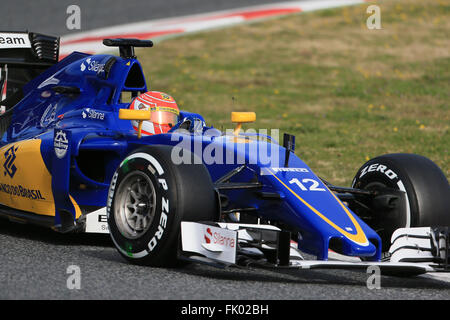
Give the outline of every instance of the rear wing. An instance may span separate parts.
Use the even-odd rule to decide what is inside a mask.
[[[59,38],[52,36],[29,32],[4,32],[0,31],[0,66],[6,64],[18,66],[38,66],[44,68],[48,67],[56,63],[59,57]]]
[[[59,56],[59,38],[31,32],[18,32],[0,31],[0,116],[0,133],[1,135],[9,124],[10,116],[14,106],[24,97],[22,89],[27,83],[58,62]]]
[[[31,32],[4,32],[0,31],[0,100],[2,105],[11,106],[11,102],[7,104],[3,101],[8,99],[21,91],[22,87],[31,80],[54,64],[58,62],[59,54],[59,38]]]

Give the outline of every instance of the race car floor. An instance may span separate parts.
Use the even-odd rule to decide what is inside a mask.
[[[174,299],[178,300],[223,299],[229,300],[242,299],[273,300],[302,299],[418,299],[422,300],[450,299],[450,282],[427,277],[400,278],[387,276],[381,276],[380,289],[369,289],[366,283],[370,275],[364,272],[337,270],[298,270],[274,271],[255,269],[218,269],[208,266],[191,264],[180,269],[170,269],[143,267],[128,264],[116,251],[108,235],[68,234],[64,235],[45,229],[29,225],[21,225],[0,219],[0,299]],[[69,289],[73,274],[69,266],[78,266],[80,273],[80,289]]]

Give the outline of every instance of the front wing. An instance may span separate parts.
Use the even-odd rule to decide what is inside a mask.
[[[399,229],[393,234],[390,258],[380,262],[366,262],[358,258],[345,256],[331,252],[327,261],[319,260],[306,260],[296,246],[296,243],[290,240],[290,234],[274,226],[268,225],[228,223],[211,223],[181,222],[181,243],[178,254],[180,259],[212,265],[217,267],[238,266],[247,266],[267,268],[314,269],[355,269],[366,270],[372,266],[379,267],[382,274],[401,275],[416,275],[431,272],[450,272],[449,255],[449,228],[405,228]]]

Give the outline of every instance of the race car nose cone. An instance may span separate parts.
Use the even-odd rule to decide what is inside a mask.
[[[366,245],[361,245],[357,244],[349,239],[348,239],[344,237],[341,238],[342,244],[342,252],[344,255],[360,257],[373,257],[377,256],[377,248],[373,243],[369,241]]]

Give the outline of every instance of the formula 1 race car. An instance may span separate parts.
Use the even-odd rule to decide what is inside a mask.
[[[409,274],[449,270],[450,189],[447,178],[431,160],[415,154],[386,154],[364,163],[356,174],[351,187],[337,187],[316,175],[295,153],[295,136],[284,134],[281,146],[275,138],[264,134],[242,131],[242,124],[256,120],[253,112],[232,112],[231,120],[238,125],[230,132],[222,132],[206,124],[202,115],[181,110],[177,123],[166,133],[141,136],[142,122],[149,119],[152,111],[129,109],[130,101],[148,90],[141,66],[135,55],[134,47],[151,47],[153,42],[133,39],[104,39],[104,45],[119,48],[120,57],[107,54],[96,55],[74,52],[59,62],[59,38],[33,33],[0,32],[1,104],[3,113],[0,119],[2,173],[0,177],[0,215],[13,221],[33,223],[61,232],[90,232],[109,233],[119,253],[131,263],[154,266],[168,266],[184,260],[223,266],[231,265],[294,268],[365,268],[376,264],[382,271]],[[305,260],[304,254],[315,256],[317,260]],[[136,131],[132,121],[140,123]]]

